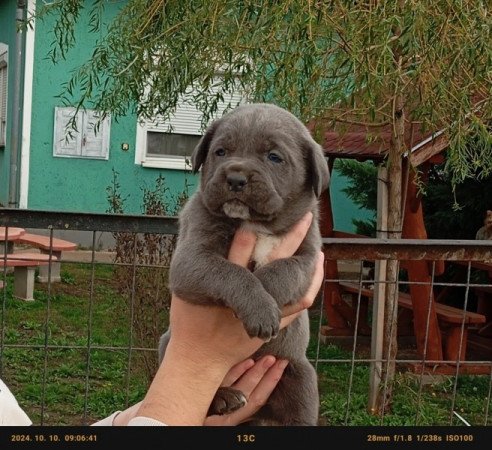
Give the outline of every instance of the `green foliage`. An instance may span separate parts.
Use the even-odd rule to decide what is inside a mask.
[[[468,178],[458,185],[453,186],[451,177],[444,171],[442,166],[434,166],[424,189],[423,203],[425,223],[429,238],[440,239],[474,239],[477,231],[483,224],[485,210],[492,208],[492,174],[485,177],[478,172],[474,178]]]
[[[66,284],[75,284],[75,280],[74,279],[70,273],[66,271],[62,271],[60,275],[61,275],[61,281]]]
[[[375,2],[308,2],[301,0],[274,2],[267,0],[186,0],[128,0],[105,30],[100,19],[105,0],[69,0],[53,2],[38,9],[37,18],[52,13],[56,18],[51,55],[54,60],[65,57],[74,43],[74,29],[83,8],[87,9],[91,31],[101,36],[90,59],[76,70],[61,94],[63,103],[83,107],[89,105],[116,118],[130,111],[148,119],[158,113],[166,119],[173,113],[179,98],[193,86],[193,93],[189,100],[198,105],[205,125],[217,110],[217,104],[241,88],[252,101],[270,101],[285,107],[305,121],[315,118],[323,127],[334,125],[342,132],[346,123],[365,123],[377,134],[380,124],[393,124],[403,113],[406,120],[420,123],[424,131],[443,131],[451,143],[447,169],[452,175],[453,184],[468,178],[479,168],[487,175],[492,167],[487,124],[491,120],[490,71],[492,60],[491,34],[492,16],[485,2],[473,0],[452,1],[438,0],[432,2],[383,0]],[[464,143],[469,135],[475,135],[482,144],[475,147],[473,155],[467,154]],[[403,99],[403,111],[396,111],[397,99]]]
[[[381,417],[371,414],[367,407],[368,403],[369,364],[356,362],[352,368],[350,352],[335,345],[322,345],[320,357],[325,362],[318,362],[317,367],[321,401],[320,414],[324,425],[331,426],[424,426],[450,425],[450,406],[455,381],[453,377],[443,377],[434,383],[423,385],[421,391],[419,377],[404,370],[396,372],[393,388],[394,395],[391,412]],[[473,425],[484,425],[484,412],[487,404],[489,384],[488,376],[460,376],[457,381],[455,408],[461,414]],[[334,360],[346,360],[347,362],[331,362]],[[461,423],[454,421],[453,425],[463,425]],[[349,388],[349,380],[353,381]]]
[[[477,231],[483,224],[484,215],[485,211],[492,208],[492,175],[486,176],[482,173],[478,173],[454,186],[452,176],[445,169],[445,164],[432,166],[427,180],[420,182],[423,199],[424,219],[428,236],[432,239],[474,239]],[[376,228],[377,169],[372,163],[361,163],[354,160],[340,160],[336,161],[335,167],[343,175],[348,178],[348,184],[343,190],[347,195],[357,206],[374,212],[374,219],[368,220],[353,220],[358,234],[374,237]]]
[[[340,172],[343,176],[349,178],[349,183],[342,191],[362,209],[376,210],[377,206],[377,167],[371,163],[361,163],[355,160],[347,159],[337,159],[335,163],[335,169]]]
[[[19,402],[36,425],[40,425],[43,412],[43,425],[66,425],[75,426],[91,423],[141,400],[148,386],[147,372],[140,359],[142,354],[156,355],[153,351],[140,350],[134,341],[131,362],[128,351],[132,331],[129,326],[130,306],[125,296],[119,294],[119,280],[113,276],[115,268],[104,264],[95,266],[94,285],[105,289],[94,289],[91,329],[88,336],[89,305],[91,299],[92,268],[85,264],[63,264],[63,271],[75,282],[70,285],[52,283],[50,295],[46,284],[35,284],[35,302],[25,302],[13,298],[11,288],[14,275],[8,275],[7,293],[2,325],[5,331],[1,356],[2,366],[2,377],[14,391]],[[320,415],[324,425],[333,426],[381,425],[381,418],[371,415],[367,410],[369,369],[367,362],[355,362],[352,377],[351,351],[331,343],[318,346],[317,333],[313,331],[309,346],[309,358],[316,359],[320,393]],[[454,377],[445,378],[442,382],[424,386],[419,398],[419,377],[403,372],[396,376],[393,412],[383,418],[383,425],[449,425],[449,410],[454,387]],[[457,383],[455,409],[473,425],[483,425],[489,392],[489,376],[460,376]],[[319,315],[311,312],[311,330],[318,330]],[[49,298],[51,300],[49,326],[45,325]],[[44,349],[45,339],[51,348]],[[92,348],[88,357],[89,341]],[[349,379],[353,384],[349,392]]]

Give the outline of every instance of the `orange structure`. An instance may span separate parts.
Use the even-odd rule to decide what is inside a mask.
[[[466,326],[463,331],[457,322],[459,318],[453,308],[435,302],[431,284],[431,276],[444,273],[444,261],[437,261],[430,264],[426,261],[405,261],[401,263],[406,270],[410,282],[419,282],[419,284],[410,284],[411,306],[407,296],[401,299],[400,307],[410,307],[413,313],[413,329],[419,354],[427,360],[464,360],[466,348]],[[331,171],[335,158],[349,158],[365,161],[383,162],[387,155],[392,131],[390,126],[383,127],[374,138],[368,141],[369,130],[362,126],[351,126],[349,130],[342,134],[331,131],[325,132],[323,145]],[[326,281],[324,288],[324,308],[329,326],[322,328],[322,333],[329,336],[354,336],[354,329],[356,309],[342,299],[342,293],[347,292],[339,282],[337,262],[327,255],[325,267]],[[413,124],[407,127],[406,144],[410,151],[404,157],[404,167],[412,166],[417,167],[425,175],[431,164],[442,161],[441,153],[447,146],[447,141],[443,134],[426,135],[418,131],[418,127]],[[403,172],[402,188],[404,201],[403,210],[402,239],[427,239],[421,200],[413,169]],[[348,236],[335,230],[329,191],[321,198],[321,230],[324,237]],[[469,324],[481,323],[485,317],[471,312],[467,318]],[[369,334],[363,323],[357,331],[361,334]],[[372,296],[371,292],[366,290],[366,298]],[[443,328],[446,336],[442,336]],[[448,329],[445,324],[451,325]]]

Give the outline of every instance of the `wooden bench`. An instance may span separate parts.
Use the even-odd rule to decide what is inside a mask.
[[[17,253],[15,254],[0,255],[0,269],[2,272],[9,268],[14,268],[14,296],[20,299],[30,301],[34,300],[33,294],[34,290],[34,284],[35,268],[48,267],[50,263],[50,256],[48,255],[37,253]],[[53,266],[59,260],[52,256],[51,265]]]
[[[74,250],[78,247],[78,244],[72,242],[57,238],[50,239],[50,236],[39,235],[31,233],[24,233],[14,242],[28,245],[39,249],[41,253],[47,255],[52,254],[54,259],[60,261],[62,252]],[[51,271],[51,282],[57,282],[61,281],[60,268],[60,263],[57,262],[52,264]],[[41,266],[39,272],[37,280],[40,282],[48,282],[49,269],[45,266]]]
[[[464,360],[466,355],[467,334],[469,326],[482,324],[486,322],[486,317],[481,314],[464,310],[440,303],[435,302],[435,306],[437,317],[445,334],[444,338],[444,356],[446,360],[454,361],[458,360],[460,340],[462,333],[462,325],[464,321],[463,338],[461,352],[461,360]],[[373,298],[374,294],[373,290],[355,283],[341,281],[339,284],[342,291],[354,295],[359,295],[368,299]],[[399,292],[398,305],[402,308],[411,311],[413,310],[412,300],[410,294]]]

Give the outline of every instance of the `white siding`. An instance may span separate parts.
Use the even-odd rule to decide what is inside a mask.
[[[6,144],[7,101],[8,85],[8,47],[6,44],[0,43],[0,146],[5,146]]]

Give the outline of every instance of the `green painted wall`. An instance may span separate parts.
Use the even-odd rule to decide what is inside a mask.
[[[71,71],[90,57],[95,40],[94,35],[87,32],[88,24],[80,21],[76,31],[77,47],[69,52],[66,60],[54,65],[46,57],[49,51],[53,36],[51,32],[52,19],[36,23],[35,58],[31,141],[30,174],[28,201],[28,209],[56,210],[86,212],[105,212],[108,207],[106,188],[111,184],[114,170],[119,173],[118,180],[120,187],[121,197],[125,199],[125,213],[141,213],[143,187],[152,189],[159,174],[164,177],[172,195],[176,195],[184,190],[186,182],[190,187],[190,193],[196,188],[198,180],[190,174],[184,175],[183,171],[150,169],[135,165],[134,158],[136,131],[136,118],[132,116],[119,119],[119,123],[111,122],[110,155],[108,161],[65,158],[56,158],[52,156],[54,113],[55,106],[63,106],[55,96],[60,93],[62,84],[68,81]],[[369,215],[358,209],[340,190],[346,183],[343,177],[333,172],[331,183],[331,193],[334,212],[335,227],[340,230],[355,231],[351,221],[353,217],[361,218]],[[105,20],[107,24],[117,12],[122,3],[106,3]],[[120,149],[123,142],[130,144],[130,150],[125,152]]]
[[[330,191],[332,207],[334,219],[334,228],[339,231],[351,232],[355,233],[356,231],[354,226],[351,219],[367,220],[372,218],[373,214],[369,210],[361,209],[341,191],[348,183],[348,179],[333,169],[331,180],[330,178]]]
[[[14,67],[13,62],[14,50],[16,35],[15,21],[16,9],[16,2],[14,0],[10,1],[0,1],[0,42],[7,44],[9,46],[8,77],[8,100],[7,109],[7,122],[6,143],[5,147],[0,147],[0,204],[7,206],[8,202],[10,162],[10,129],[12,122],[12,102],[11,102],[13,90]]]
[[[58,210],[84,212],[105,212],[108,207],[106,188],[111,184],[114,170],[119,173],[118,180],[122,198],[126,198],[125,213],[141,213],[143,186],[152,189],[155,185],[155,181],[160,174],[166,179],[166,183],[172,192],[181,192],[184,188],[184,177],[182,171],[144,168],[134,164],[136,128],[136,120],[135,116],[120,118],[118,122],[112,121],[111,126],[109,161],[53,157],[53,142],[54,110],[55,106],[63,106],[55,96],[61,92],[61,85],[68,81],[72,70],[90,58],[95,39],[94,34],[88,33],[88,24],[82,20],[78,25],[76,31],[76,47],[68,52],[66,60],[54,64],[46,58],[54,37],[50,31],[53,22],[50,18],[36,23],[35,58],[31,139],[30,172],[28,199],[28,209]],[[105,3],[104,21],[108,23],[123,3]],[[121,150],[121,143],[130,143],[130,150],[125,152]],[[196,181],[194,176],[188,175],[188,184],[196,185]]]

